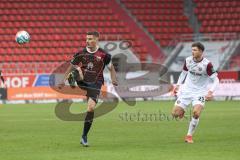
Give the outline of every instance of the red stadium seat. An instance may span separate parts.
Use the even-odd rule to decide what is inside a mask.
[[[113,14],[111,7],[103,1],[93,0],[81,0],[81,2],[67,1],[69,3],[56,3],[50,0],[38,1],[40,0],[32,1],[16,1],[16,4],[14,1],[1,3],[0,15],[1,17],[0,39],[2,43],[0,47],[1,61],[8,62],[16,61],[18,63],[23,64],[27,62],[32,62],[27,64],[28,66],[37,62],[62,62],[69,59],[79,47],[85,45],[85,34],[88,30],[97,28],[101,31],[103,31],[102,36],[106,36],[110,40],[118,40],[119,37],[133,40],[134,44],[138,38],[133,34],[130,31],[127,25],[119,19],[119,16]],[[15,35],[18,30],[27,30],[31,36],[31,43],[20,46],[14,42]],[[139,51],[135,53],[141,55],[146,52],[142,44],[137,43],[136,47]],[[151,3],[146,6],[149,8],[155,7],[157,10],[165,5],[160,4],[156,6]],[[37,70],[24,70],[24,72],[34,72]],[[174,11],[169,11],[168,14],[174,14]],[[144,8],[146,4],[139,6]],[[173,5],[173,7],[180,8],[176,5]],[[153,20],[151,16],[149,20]],[[148,16],[143,17],[148,19]],[[152,17],[156,19],[159,17]],[[49,70],[42,70],[44,71],[50,71]],[[171,7],[169,4],[167,7]]]
[[[238,32],[238,29],[236,29],[240,22],[240,10],[239,3],[236,1],[213,1],[215,2],[207,1],[202,1],[198,0],[200,1],[196,1],[197,5],[195,12],[196,13],[199,20],[202,21],[202,26],[200,31],[203,32],[209,33],[213,32],[217,33],[234,32]]]
[[[142,0],[121,0],[124,4],[136,17],[138,21],[142,23],[151,34],[158,40],[159,38],[157,33],[173,33],[177,34],[188,33],[192,33],[192,30],[188,25],[186,16],[184,16],[183,7],[183,3],[180,1],[174,1],[174,3],[170,2],[170,1],[162,3],[161,1],[155,1],[152,3],[147,2]],[[181,25],[183,24],[178,25],[178,30],[177,28],[176,30],[176,23],[180,22],[182,22],[180,21],[186,22],[186,25]],[[168,40],[174,38],[170,36],[169,35],[167,39],[165,37],[163,41]],[[161,45],[164,46],[169,43],[166,43],[162,42]],[[166,11],[161,9],[162,7],[163,9],[167,8],[167,10]],[[171,22],[176,22],[175,24]]]

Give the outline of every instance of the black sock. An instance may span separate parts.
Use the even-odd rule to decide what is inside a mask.
[[[87,136],[88,133],[91,127],[93,120],[94,116],[94,112],[87,112],[86,119],[85,117],[83,132],[82,136]]]

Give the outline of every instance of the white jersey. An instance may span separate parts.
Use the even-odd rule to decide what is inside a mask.
[[[185,97],[200,96],[204,96],[207,94],[208,90],[208,88],[207,87],[210,82],[210,79],[214,79],[217,75],[217,74],[214,70],[212,64],[208,59],[204,58],[200,61],[199,62],[195,62],[192,56],[186,58],[185,63],[183,67],[183,72],[187,72],[187,75],[184,84],[181,86],[179,94]]]

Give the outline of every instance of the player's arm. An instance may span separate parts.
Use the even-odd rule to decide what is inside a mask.
[[[0,77],[2,82],[4,83],[4,79],[2,75],[2,71],[0,69]]]
[[[213,93],[217,86],[218,86],[219,82],[218,74],[217,73],[214,69],[212,64],[210,62],[207,67],[207,73],[212,82],[211,86],[208,92],[208,93],[205,98],[207,99],[205,100],[211,100],[213,97]]]
[[[113,85],[117,86],[118,84],[116,76],[116,72],[113,64],[112,63],[111,59],[111,55],[107,53],[105,58],[104,61],[105,65],[106,65],[110,72],[111,80]]]
[[[1,78],[1,79],[4,84],[4,79],[2,75]]]
[[[188,70],[186,65],[186,61],[185,61],[182,72],[181,73],[179,77],[176,85],[174,89],[173,90],[173,94],[176,95],[178,91],[181,84],[183,84],[184,81],[188,73]]]
[[[64,87],[65,83],[68,78],[70,73],[72,72],[74,68],[77,70],[78,70],[80,76],[80,80],[84,79],[83,78],[83,74],[81,69],[81,65],[79,67],[79,64],[81,64],[81,59],[80,53],[78,53],[74,55],[72,61],[71,59],[70,65],[67,69],[62,80],[59,84],[58,87],[60,88]]]
[[[5,89],[4,81],[5,83],[5,81],[2,75],[2,71],[0,69],[0,77],[4,87]]]
[[[58,86],[60,89],[65,86],[65,83],[67,79],[69,74],[73,69],[74,68],[73,65],[70,65],[67,69],[65,73],[64,72],[64,77],[63,78],[58,85]]]
[[[107,67],[109,69],[112,82],[113,85],[117,86],[118,84],[116,76],[116,72],[113,64],[110,62]]]

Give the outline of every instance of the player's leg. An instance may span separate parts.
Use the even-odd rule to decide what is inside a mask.
[[[175,105],[172,110],[172,116],[175,118],[181,118],[179,119],[183,118],[185,112],[183,108],[181,106]]]
[[[87,114],[86,115],[84,123],[82,138],[81,142],[84,146],[88,146],[87,137],[89,131],[92,125],[94,116],[94,109],[96,105],[96,100],[95,102],[92,98],[88,98]]]
[[[75,88],[75,83],[76,81],[78,85],[81,89],[81,86],[84,86],[83,81],[82,82],[83,78],[82,74],[81,70],[79,71],[75,69],[73,69],[69,74],[67,79],[70,86],[70,87]],[[80,71],[81,73],[79,73]]]
[[[194,98],[193,103],[193,115],[189,124],[188,132],[186,137],[185,138],[185,142],[189,143],[193,143],[192,136],[195,131],[197,127],[199,122],[199,118],[202,111],[204,107],[204,97],[197,97],[199,98]]]
[[[83,144],[83,146],[88,146],[87,137],[89,131],[92,125],[94,117],[94,109],[97,103],[100,92],[101,85],[96,85],[98,86],[90,86],[93,88],[88,89],[87,92],[88,101],[87,108],[87,112],[84,123],[83,132],[82,137],[81,144]]]
[[[179,98],[177,99],[174,106],[172,110],[172,116],[175,118],[180,118],[180,119],[184,117],[185,110],[189,104],[190,103],[190,99],[181,97],[177,97]]]
[[[88,99],[87,114],[85,118],[83,133],[83,136],[87,136],[88,133],[90,129],[93,122],[94,114],[94,109],[97,103],[91,98]]]

